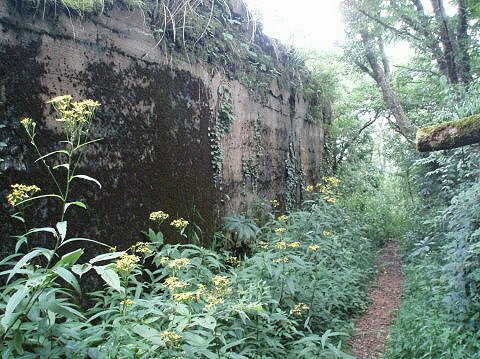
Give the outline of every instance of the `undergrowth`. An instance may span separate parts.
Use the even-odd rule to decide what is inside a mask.
[[[7,200],[18,211],[12,216],[25,224],[25,231],[16,237],[15,253],[1,259],[0,333],[2,340],[0,347],[3,358],[69,357],[80,358],[353,358],[344,353],[352,316],[366,307],[366,284],[373,271],[371,265],[375,251],[371,240],[365,237],[363,227],[337,201],[336,188],[341,181],[331,176],[318,185],[318,193],[308,188],[311,193],[300,209],[287,214],[272,213],[260,230],[249,220],[240,221],[228,231],[239,232],[243,222],[249,225],[248,243],[252,250],[249,255],[235,256],[225,251],[215,251],[194,245],[164,244],[162,228],[172,226],[183,236],[192,224],[182,218],[174,218],[159,209],[152,209],[150,229],[144,233],[145,237],[123,252],[112,248],[93,258],[83,258],[82,242],[96,242],[86,238],[70,238],[68,228],[69,208],[74,206],[86,209],[86,204],[72,197],[72,188],[81,186],[84,181],[101,186],[94,178],[80,172],[78,165],[85,150],[95,140],[89,139],[89,129],[97,103],[89,100],[76,102],[69,96],[61,96],[50,101],[59,113],[65,136],[58,150],[44,155],[36,144],[39,134],[32,118],[21,121],[47,173],[56,185],[57,193],[43,194],[37,185],[14,184]],[[61,217],[32,228],[26,227],[32,220],[25,208],[46,200],[52,206],[59,206]],[[83,282],[97,276],[103,280],[104,288],[93,292],[85,292]]]

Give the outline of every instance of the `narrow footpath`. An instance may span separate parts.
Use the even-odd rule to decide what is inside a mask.
[[[379,257],[378,262],[379,273],[375,284],[372,288],[369,294],[369,299],[371,304],[367,310],[356,322],[356,333],[352,338],[350,342],[352,349],[353,355],[360,359],[379,359],[384,351],[386,342],[390,331],[390,327],[397,316],[399,307],[401,303],[403,291],[403,277],[401,269],[401,248],[398,241],[392,240],[382,250]]]

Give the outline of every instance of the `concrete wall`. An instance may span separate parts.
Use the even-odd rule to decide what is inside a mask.
[[[51,108],[44,101],[61,94],[72,94],[75,99],[92,98],[103,104],[94,122],[93,136],[105,138],[89,150],[82,164],[86,173],[98,179],[103,185],[102,191],[86,183],[78,193],[79,198],[85,198],[91,207],[88,212],[74,211],[70,223],[71,233],[86,235],[113,245],[125,246],[138,240],[140,231],[148,226],[148,213],[158,209],[193,220],[208,233],[215,229],[221,215],[242,210],[256,198],[278,199],[285,205],[288,194],[298,200],[300,195],[300,178],[314,180],[322,163],[325,132],[325,124],[310,125],[305,119],[309,106],[302,96],[274,81],[266,98],[208,65],[178,61],[172,62],[156,43],[139,11],[113,10],[106,14],[81,20],[60,14],[54,19],[20,14],[5,0],[0,0],[0,116],[7,126],[2,133],[8,145],[0,155],[6,160],[1,164],[0,195],[4,198],[11,183],[37,183],[48,191],[49,186],[41,174],[41,168],[33,163],[35,156],[17,120],[28,115],[38,122],[42,148],[52,148],[59,137],[58,126]],[[212,166],[212,146],[218,123],[218,115],[225,89],[233,106],[234,120],[229,131],[218,142],[223,152],[219,171]],[[9,210],[3,200],[0,233],[6,236],[17,231],[8,219]],[[54,220],[54,213],[46,216],[46,202],[40,210],[30,215]],[[288,174],[286,162],[295,171]]]

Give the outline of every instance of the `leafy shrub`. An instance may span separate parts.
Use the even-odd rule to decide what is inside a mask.
[[[94,240],[81,238],[69,238],[67,225],[68,209],[72,206],[87,207],[84,203],[71,198],[71,187],[81,179],[100,185],[95,179],[77,172],[78,159],[85,147],[96,140],[88,139],[88,130],[98,103],[88,100],[75,103],[70,96],[61,96],[51,101],[59,112],[65,135],[64,147],[43,156],[35,142],[36,132],[35,123],[28,118],[22,121],[35,149],[57,188],[59,193],[37,195],[39,188],[34,185],[15,185],[7,200],[19,211],[12,216],[24,222],[24,209],[34,201],[47,198],[57,200],[61,209],[61,217],[55,226],[30,229],[18,236],[15,253],[0,261],[3,270],[0,275],[7,280],[1,288],[0,347],[4,358],[64,357],[99,358],[352,358],[341,351],[346,333],[332,330],[348,330],[351,315],[365,308],[365,288],[372,271],[373,245],[363,234],[361,226],[340,207],[333,196],[319,197],[305,202],[302,209],[270,220],[260,230],[250,219],[239,217],[230,220],[227,229],[252,245],[255,253],[244,260],[190,244],[180,245],[164,244],[161,226],[168,224],[176,228],[181,235],[189,231],[190,224],[183,219],[173,219],[161,211],[151,212],[152,227],[145,234],[148,239],[118,253],[114,248],[80,264],[76,263],[84,252],[80,248],[59,257],[64,245]],[[105,288],[92,293],[84,293],[79,279],[91,271],[105,281]],[[45,247],[46,239],[53,239],[53,246]]]

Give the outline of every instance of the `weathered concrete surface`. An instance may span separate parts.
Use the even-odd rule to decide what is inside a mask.
[[[37,183],[48,190],[48,185],[39,174],[41,169],[32,164],[35,157],[18,123],[19,117],[30,116],[38,122],[44,149],[51,148],[60,137],[51,107],[43,103],[50,98],[62,94],[72,94],[75,99],[92,98],[102,103],[93,131],[93,136],[105,138],[89,151],[83,164],[86,173],[98,179],[104,185],[101,191],[85,183],[78,194],[88,199],[89,212],[75,211],[70,222],[71,233],[82,234],[121,248],[139,240],[139,232],[148,226],[147,217],[151,211],[161,209],[176,217],[184,217],[194,221],[208,233],[214,229],[221,214],[239,211],[257,197],[269,200],[276,198],[285,204],[287,183],[286,161],[290,158],[296,171],[295,196],[299,199],[299,178],[304,175],[307,181],[314,180],[322,163],[325,128],[324,124],[311,125],[304,121],[309,106],[302,97],[274,82],[266,99],[208,66],[183,62],[172,64],[156,43],[139,12],[113,10],[107,14],[82,21],[59,14],[54,20],[33,16],[19,15],[6,0],[0,0],[0,114],[7,127],[4,132],[8,146],[0,155],[6,160],[1,164],[0,195],[4,198],[10,184],[18,182]],[[223,151],[221,181],[215,182],[211,151],[211,134],[217,124],[220,88],[228,88],[232,100],[235,119],[229,132],[220,140]],[[0,231],[4,237],[16,231],[7,219],[9,210],[3,200]],[[39,213],[45,215],[45,207]]]

